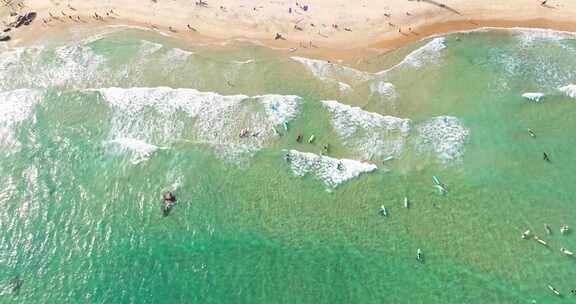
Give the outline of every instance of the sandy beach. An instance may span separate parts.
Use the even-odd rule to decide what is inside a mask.
[[[567,0],[555,1],[522,0],[506,1],[452,0],[438,2],[431,0],[427,1],[389,0],[384,2],[369,0],[354,2],[342,0],[309,0],[304,2],[284,1],[213,0],[199,2],[180,0],[73,0],[67,1],[45,0],[12,1],[4,0],[1,16],[5,24],[13,20],[9,12],[23,13],[33,11],[38,13],[38,18],[31,26],[19,29],[12,35],[16,38],[33,37],[42,33],[64,27],[95,26],[110,24],[121,24],[142,26],[194,41],[218,41],[234,39],[256,40],[270,46],[284,48],[301,53],[350,53],[354,50],[370,47],[390,49],[434,34],[485,27],[532,27],[571,31],[576,31],[576,23],[573,15],[576,10],[576,3]]]

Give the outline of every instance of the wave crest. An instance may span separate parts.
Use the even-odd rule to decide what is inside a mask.
[[[329,188],[335,188],[344,183],[364,173],[371,172],[378,168],[374,165],[348,159],[338,159],[306,152],[302,152],[295,150],[289,150],[288,155],[291,169],[295,176],[305,176],[309,174],[315,178],[321,180]]]

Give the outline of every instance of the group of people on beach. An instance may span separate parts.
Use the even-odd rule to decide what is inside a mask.
[[[75,22],[85,22],[81,17],[81,15],[71,14],[73,13],[68,13],[64,10],[61,10],[59,15],[56,13],[49,12],[49,18],[42,18],[43,25],[49,26],[52,21],[58,21],[64,23],[68,20]],[[94,12],[93,14],[89,15],[91,19],[93,19],[97,21],[106,22],[106,18],[113,19],[120,15],[113,10],[115,9],[111,9],[102,14],[97,13],[99,12]],[[68,9],[74,12],[78,11],[74,7],[73,6],[67,5]]]

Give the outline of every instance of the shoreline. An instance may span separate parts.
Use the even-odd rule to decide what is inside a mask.
[[[576,12],[576,3],[572,4],[574,8],[557,10],[543,8],[551,16],[537,16],[532,12],[513,19],[496,18],[508,11],[491,10],[493,17],[477,7],[480,1],[472,0],[470,10],[478,13],[474,15],[469,13],[458,15],[445,13],[431,18],[427,15],[438,10],[428,7],[415,11],[414,15],[400,17],[393,30],[377,28],[358,34],[354,32],[354,26],[350,25],[351,32],[333,29],[329,36],[312,39],[312,31],[296,31],[285,33],[277,30],[285,29],[294,23],[290,20],[271,20],[271,16],[264,14],[263,20],[255,25],[242,19],[243,15],[236,15],[204,24],[194,32],[182,25],[190,12],[200,10],[195,16],[197,20],[209,19],[216,9],[192,7],[181,16],[172,16],[167,13],[182,7],[184,0],[177,0],[164,4],[163,8],[155,12],[156,4],[150,4],[131,13],[125,11],[134,5],[135,0],[115,1],[117,5],[111,5],[111,0],[94,1],[88,0],[71,0],[67,3],[54,4],[51,0],[30,0],[28,1],[15,1],[24,3],[24,7],[18,8],[20,12],[34,11],[38,13],[36,20],[29,26],[24,26],[9,33],[16,39],[9,44],[25,43],[35,41],[43,36],[46,31],[59,31],[77,27],[94,28],[112,26],[138,27],[172,37],[186,43],[224,45],[234,41],[247,40],[270,48],[288,51],[294,55],[334,61],[350,61],[369,50],[385,53],[406,45],[434,36],[457,32],[478,30],[484,28],[528,28],[559,31],[576,32],[576,20],[570,17],[570,11]],[[280,32],[287,40],[274,40],[274,34]],[[373,21],[382,28],[386,27],[383,19]],[[61,11],[60,21],[49,17]],[[93,13],[98,13],[104,20],[94,20]],[[65,16],[82,18],[78,21],[67,20]],[[312,12],[322,0],[310,0],[318,2],[311,8]],[[405,7],[421,1],[402,3]],[[361,15],[349,15],[357,19],[363,19]],[[221,0],[229,6],[232,0]],[[402,30],[404,23],[410,31]],[[106,15],[110,10],[114,10],[114,14]],[[537,10],[541,5],[535,4]],[[458,3],[464,0],[453,0]],[[52,20],[45,23],[48,18]],[[229,32],[224,31],[231,28]]]

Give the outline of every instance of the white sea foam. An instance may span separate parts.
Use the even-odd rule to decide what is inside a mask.
[[[140,40],[139,56],[144,57],[148,56],[155,53],[163,47],[161,44],[145,40]]]
[[[240,61],[235,61],[237,60],[232,61],[234,64],[241,65],[253,63],[256,61],[253,59],[248,59],[250,60]]]
[[[553,30],[549,29],[527,28],[509,28],[507,30],[513,33],[520,41],[524,45],[530,44],[536,41],[559,41],[567,39],[576,39],[576,33],[570,32]]]
[[[425,64],[429,62],[433,62],[438,59],[440,51],[446,48],[444,37],[438,37],[431,40],[421,47],[408,54],[402,61],[390,68],[376,73],[365,72],[352,68],[336,64],[323,60],[312,59],[295,56],[289,58],[300,63],[307,67],[310,72],[315,76],[324,81],[335,81],[340,83],[344,80],[351,84],[355,84],[379,79],[392,71],[403,67],[420,68]],[[378,81],[370,86],[372,93],[384,91],[389,95],[391,87],[384,82]]]
[[[571,84],[559,88],[560,92],[571,98],[576,98],[576,84]]]
[[[291,169],[296,176],[305,176],[309,174],[315,178],[321,180],[329,188],[335,188],[343,183],[364,173],[371,172],[377,169],[375,165],[348,159],[338,159],[306,152],[302,152],[294,150],[289,150],[288,154]]]
[[[189,58],[193,55],[193,52],[188,51],[178,48],[172,48],[161,56],[160,61],[165,71],[173,71],[179,68],[186,63]]]
[[[390,68],[376,73],[376,75],[380,76],[385,75],[394,70],[402,67],[406,67],[421,68],[425,63],[429,62],[433,62],[437,60],[439,55],[440,51],[446,48],[445,41],[445,37],[438,37],[431,40],[421,47],[413,51],[406,56],[402,61]]]
[[[432,119],[418,127],[419,139],[419,148],[422,150],[431,150],[436,153],[439,160],[443,162],[460,159],[464,152],[464,145],[469,133],[469,131],[457,118],[449,116],[440,116]]]
[[[172,48],[167,52],[165,56],[173,58],[176,58],[180,60],[185,60],[187,59],[194,54],[194,52],[185,50],[178,48]]]
[[[373,75],[370,73],[361,71],[348,67],[336,64],[330,63],[324,60],[319,60],[306,58],[302,57],[294,56],[291,59],[300,63],[307,67],[312,73],[312,74],[321,79],[323,78],[336,80],[343,79],[349,79],[359,81],[367,81],[373,78]]]
[[[337,82],[338,86],[340,92],[345,94],[349,94],[353,91],[352,87],[348,84],[343,82]]]
[[[375,113],[364,111],[358,107],[354,107],[340,103],[336,101],[321,101],[331,114],[331,125],[342,138],[345,145],[349,148],[356,152],[357,156],[363,159],[368,159],[373,156],[394,155],[399,155],[403,148],[410,129],[410,120],[391,116],[385,116]]]
[[[540,93],[528,92],[523,94],[522,93],[522,97],[532,101],[540,102],[541,100],[545,95],[544,93]]]
[[[82,45],[71,45],[58,47],[54,49],[47,49],[43,47],[17,48],[11,49],[0,53],[0,89],[8,90],[25,87],[30,88],[44,88],[54,86],[67,86],[75,84],[88,83],[94,83],[100,78],[102,74],[106,74],[105,68],[105,58],[94,53],[90,47]],[[46,57],[50,58],[50,61],[46,61]]]
[[[143,161],[148,160],[152,153],[153,153],[159,149],[165,149],[165,148],[156,146],[137,139],[131,138],[117,138],[112,140],[106,141],[105,144],[111,148],[113,153],[122,153],[127,152],[131,153],[131,161],[133,164],[137,164]]]
[[[2,152],[10,154],[16,150],[21,145],[16,138],[15,128],[18,123],[31,118],[34,108],[41,100],[42,94],[38,91],[26,89],[20,89],[11,91],[0,92],[0,145]]]
[[[372,94],[377,94],[383,97],[390,98],[392,98],[396,96],[395,90],[395,86],[391,83],[383,81],[377,81],[370,83],[369,89]]]
[[[166,37],[173,37],[170,33],[162,31],[158,29],[154,29],[150,27],[137,26],[131,25],[109,25],[106,27],[111,28],[116,28],[122,30],[128,29],[146,31],[154,32]]]
[[[300,98],[296,96],[270,95],[250,97],[243,95],[225,96],[210,92],[201,92],[191,89],[173,89],[165,87],[157,88],[133,88],[129,89],[109,88],[96,90],[115,108],[114,112],[110,137],[115,138],[127,137],[140,139],[155,145],[166,145],[176,140],[187,140],[213,146],[227,158],[236,158],[230,156],[250,155],[261,148],[275,136],[271,126],[292,120],[299,110]],[[240,138],[238,134],[243,127],[249,129],[251,136]]]

